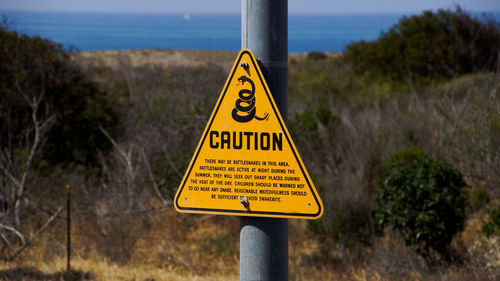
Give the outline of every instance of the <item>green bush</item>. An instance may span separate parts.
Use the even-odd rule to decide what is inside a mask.
[[[426,11],[423,14],[409,17],[404,17],[394,26],[386,32],[382,32],[377,41],[369,42],[362,41],[348,45],[345,52],[345,58],[353,63],[355,71],[362,73],[368,72],[388,78],[393,81],[408,82],[415,84],[424,84],[434,80],[448,79],[462,74],[480,72],[499,71],[500,27],[493,19],[489,19],[485,16],[481,19],[474,18],[458,7],[454,10],[440,10],[436,12]]]
[[[373,236],[373,231],[371,213],[371,209],[366,204],[361,204],[347,203],[342,210],[332,210],[328,220],[312,220],[308,221],[308,230],[315,234],[321,239],[325,241],[330,240],[341,243],[345,246],[352,247],[358,245],[367,245],[371,244]]]
[[[486,236],[494,236],[492,235],[499,236],[500,234],[500,206],[496,206],[498,207],[491,209],[489,213],[489,217],[488,221],[483,224],[482,231]]]
[[[315,111],[305,109],[302,113],[296,113],[293,119],[290,120],[290,127],[294,130],[304,130],[309,132],[317,130],[318,123],[328,128],[340,124],[340,117],[333,115],[331,110],[321,105],[318,105]]]
[[[53,164],[78,162],[84,164],[96,162],[95,150],[106,150],[110,147],[110,143],[100,131],[99,125],[109,130],[118,124],[118,117],[106,95],[86,75],[71,59],[69,50],[64,49],[62,45],[53,42],[36,36],[31,37],[11,30],[5,19],[0,29],[0,146],[15,149],[25,149],[29,142],[27,135],[33,126],[31,114],[32,110],[28,102],[39,97],[41,101],[38,107],[37,118],[42,122],[54,115],[55,121],[46,128],[43,141],[45,145],[42,151],[43,159]]]
[[[490,200],[489,194],[488,193],[485,189],[481,188],[476,188],[471,192],[469,197],[470,205],[472,211],[476,211],[480,209],[486,205]]]
[[[389,225],[400,232],[406,244],[414,246],[420,254],[427,255],[433,250],[441,254],[445,254],[448,246],[454,235],[463,229],[466,215],[467,192],[465,183],[460,172],[445,162],[439,162],[419,150],[406,149],[390,157],[392,158],[385,165],[383,175],[376,188],[377,207],[374,213],[374,219],[378,231],[382,230],[384,226]]]
[[[322,60],[326,59],[327,57],[327,56],[324,52],[314,51],[313,52],[309,52],[307,55],[307,59],[315,61]]]

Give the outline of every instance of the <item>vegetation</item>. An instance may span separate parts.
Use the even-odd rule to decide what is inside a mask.
[[[486,237],[481,230],[483,225],[495,224],[492,206],[498,205],[500,181],[500,78],[497,67],[487,63],[498,48],[496,23],[475,19],[458,9],[402,19],[394,29],[374,42],[355,43],[348,47],[345,54],[315,53],[290,55],[289,74],[289,130],[326,207],[323,217],[316,221],[290,220],[290,280],[495,280],[500,269],[500,245],[495,234]],[[25,241],[53,217],[51,228],[30,240],[31,245],[11,262],[0,262],[0,278],[14,273],[8,269],[17,266],[33,266],[57,276],[64,267],[64,221],[59,217],[66,183],[72,186],[74,266],[84,272],[79,274],[109,280],[137,279],[212,280],[235,279],[238,266],[238,219],[234,217],[181,215],[172,210],[171,201],[224,83],[236,54],[229,52],[150,50],[69,53],[60,46],[46,40],[19,34],[4,28],[4,36],[18,45],[5,44],[5,50],[16,50],[16,56],[4,54],[0,63],[1,164],[0,255],[5,258],[23,244],[22,239],[7,229],[16,226],[15,205],[20,201],[20,230]],[[477,34],[486,34],[488,42],[477,39],[469,45],[477,56],[465,68],[458,51],[439,53],[421,67],[416,63],[430,53],[411,43],[411,53],[383,53],[388,59],[404,57],[399,70],[388,68],[391,63],[377,61],[371,56],[392,33],[407,43],[413,33],[422,35],[420,27],[440,25],[443,20],[451,21],[448,32],[431,29],[443,45],[463,46],[452,38],[462,38],[462,24]],[[408,205],[423,213],[414,220],[429,218],[428,223],[399,225],[410,218],[387,212],[409,197],[403,190],[435,196],[421,196],[423,209],[412,200]],[[448,260],[436,259],[431,263],[405,244],[405,240],[422,251],[446,251]],[[435,58],[444,54],[448,72],[433,74]],[[441,210],[432,209],[437,203],[456,219],[442,222]],[[469,207],[465,208],[464,184],[472,188]],[[52,146],[66,137],[63,156]],[[421,186],[399,184],[396,179],[421,181]],[[16,80],[32,94],[27,100],[16,85]],[[386,228],[381,236],[376,235],[377,225],[396,226]],[[10,48],[24,44],[37,46],[38,54],[27,47]],[[40,141],[34,144],[37,128]],[[77,127],[79,136],[70,132]],[[413,173],[417,167],[424,173]]]
[[[0,183],[1,239],[0,257],[7,260],[15,258],[37,236],[49,226],[62,210],[51,203],[38,200],[44,188],[35,184],[38,176],[55,169],[56,165],[76,165],[92,166],[97,164],[97,151],[106,151],[111,147],[99,129],[116,126],[118,118],[103,92],[73,63],[68,52],[60,45],[38,37],[31,37],[12,31],[5,20],[0,29],[0,164],[1,179]],[[47,213],[40,217],[36,229],[27,229],[25,219],[37,213],[42,208],[47,208]]]
[[[488,193],[485,189],[481,188],[476,188],[471,192],[469,197],[470,199],[469,206],[470,204],[471,211],[477,211],[486,206],[490,201],[490,197]]]
[[[490,236],[500,236],[500,206],[495,207],[497,208],[492,208],[489,212],[489,218],[486,223],[484,223],[482,227],[482,231],[485,235]]]
[[[463,230],[466,214],[467,193],[465,189],[466,185],[460,172],[452,167],[449,163],[437,161],[425,154],[420,150],[404,150],[392,156],[386,165],[381,179],[378,184],[376,191],[377,207],[374,213],[376,224],[379,228],[389,225],[401,232],[406,244],[414,246],[422,254],[428,255],[431,249],[441,254],[445,254],[448,246],[451,242],[454,235]]]
[[[449,79],[464,74],[481,72],[498,71],[499,67],[498,50],[500,46],[500,26],[493,19],[483,18],[482,20],[474,18],[459,7],[454,10],[440,10],[436,12],[427,11],[422,14],[403,18],[387,32],[383,32],[376,41],[355,43],[348,46],[346,52],[346,59],[352,62],[357,73],[369,72],[396,81],[405,81],[417,85],[437,80]]]
[[[98,89],[95,83],[90,80],[70,58],[70,52],[60,45],[45,39],[19,34],[15,31],[9,29],[9,25],[5,24],[0,27],[0,39],[2,46],[0,53],[0,90],[2,94],[0,96],[1,147],[15,147],[19,149],[28,145],[29,139],[24,139],[26,128],[32,126],[31,102],[37,100],[36,114],[39,122],[50,121],[45,128],[47,137],[44,141],[43,160],[48,161],[52,164],[69,163],[78,163],[87,165],[96,164],[96,150],[108,150],[111,146],[105,141],[105,137],[99,132],[99,126],[110,128],[117,125],[118,117],[104,93]]]

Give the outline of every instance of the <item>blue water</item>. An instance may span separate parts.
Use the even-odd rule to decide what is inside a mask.
[[[145,14],[68,13],[50,12],[24,12],[0,11],[0,15],[4,15],[14,22],[14,29],[22,33],[41,36],[62,44],[67,47],[72,46],[81,51],[95,50],[126,49],[189,49],[230,50],[235,51],[240,49],[241,23],[240,15],[217,15]],[[330,51],[342,51],[349,43],[361,40],[374,40],[380,35],[381,31],[386,31],[401,18],[404,14],[374,14],[352,15],[289,15],[289,52]],[[500,13],[492,14],[499,21]]]

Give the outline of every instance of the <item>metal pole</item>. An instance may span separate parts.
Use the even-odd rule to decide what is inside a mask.
[[[71,196],[70,191],[70,187],[69,183],[66,187],[67,210],[67,272],[70,272],[71,268],[70,264],[71,250],[71,232],[70,234],[71,226],[71,222],[70,203]]]
[[[287,122],[287,109],[288,43],[288,0],[242,0],[242,23],[241,46],[251,50],[258,61],[263,74],[284,121]],[[240,281],[259,280],[288,280],[288,219],[245,217],[241,217],[240,222]]]

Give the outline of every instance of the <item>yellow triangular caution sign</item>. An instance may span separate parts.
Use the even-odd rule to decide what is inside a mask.
[[[180,212],[248,216],[316,219],[323,214],[323,206],[321,200],[300,157],[274,101],[254,56],[251,51],[245,49],[240,52],[237,58],[184,177],[175,196],[174,203],[176,210]]]

